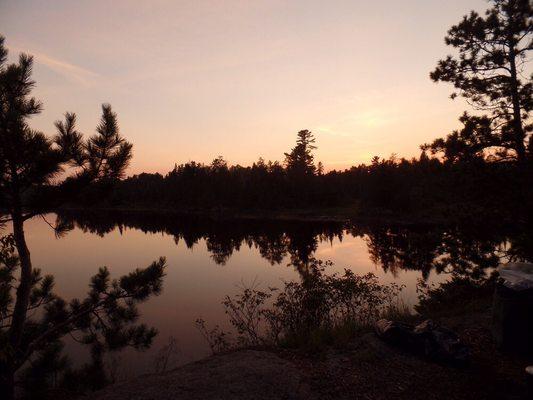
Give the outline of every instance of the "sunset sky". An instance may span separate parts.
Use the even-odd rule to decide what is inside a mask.
[[[22,51],[35,55],[35,95],[44,102],[44,112],[31,122],[32,127],[53,134],[53,123],[66,111],[77,112],[80,131],[92,134],[99,118],[101,102],[110,102],[118,114],[122,134],[134,143],[134,158],[129,173],[169,171],[174,164],[193,160],[207,162],[221,154],[231,163],[250,164],[259,157],[282,161],[284,152],[292,148],[297,130],[310,128],[317,137],[317,158],[329,169],[369,161],[373,155],[388,156],[392,153],[408,157],[419,155],[419,145],[447,133],[458,126],[457,118],[466,107],[461,101],[450,101],[451,86],[431,82],[428,75],[439,59],[450,53],[442,41],[447,29],[472,9],[482,11],[488,7],[484,0],[322,1],[259,1],[181,1],[177,0],[113,1],[0,0],[0,34],[5,35],[11,61]]]

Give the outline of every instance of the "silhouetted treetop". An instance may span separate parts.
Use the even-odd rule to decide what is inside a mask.
[[[533,106],[533,87],[531,75],[527,76],[528,53],[533,47],[533,14],[532,3],[528,0],[491,0],[492,7],[482,16],[473,11],[450,29],[445,39],[446,44],[458,50],[458,56],[449,55],[439,62],[436,68],[430,75],[432,80],[452,83],[457,90],[451,97],[462,96],[476,110],[488,112],[488,116],[481,118],[465,114],[462,118],[466,131],[453,133],[448,139],[425,146],[435,152],[441,152],[448,144],[453,147],[464,138],[461,145],[467,148],[471,143],[473,153],[489,149],[492,156],[499,159],[515,158],[523,162],[526,158],[528,136],[533,128],[530,119],[530,112]]]
[[[25,191],[41,186],[57,184],[59,173],[74,167],[75,176],[87,183],[96,180],[122,177],[132,156],[132,146],[120,134],[116,115],[109,104],[102,105],[102,117],[96,129],[96,134],[85,140],[82,135],[76,128],[76,114],[67,112],[64,121],[54,122],[58,133],[51,137],[30,128],[27,121],[31,116],[40,113],[42,108],[41,103],[30,95],[35,83],[31,78],[33,60],[31,56],[21,54],[17,63],[7,64],[7,50],[4,46],[4,39],[0,38],[0,188],[5,196],[4,202],[9,209],[24,208]]]
[[[316,167],[314,164],[314,156],[312,151],[316,149],[314,136],[310,130],[302,130],[298,132],[297,137],[296,146],[289,153],[285,153],[285,164],[288,171],[297,175],[313,175],[316,171]]]

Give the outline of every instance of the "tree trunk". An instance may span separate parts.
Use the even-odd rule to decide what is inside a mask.
[[[526,150],[524,141],[525,139],[525,132],[522,125],[521,109],[518,88],[518,78],[516,66],[516,55],[515,42],[514,38],[509,38],[509,55],[511,79],[511,93],[513,112],[513,127],[515,143],[518,161],[523,163],[526,159]]]
[[[14,377],[17,369],[16,365],[21,365],[17,362],[24,352],[20,347],[30,298],[32,274],[32,266],[30,252],[27,246],[23,228],[24,222],[20,199],[16,194],[13,209],[11,213],[13,224],[13,233],[21,267],[20,280],[16,293],[16,300],[10,327],[9,332],[9,340],[11,351],[4,363],[8,364],[1,368],[2,375],[0,383],[0,393],[2,399],[12,400],[14,397]]]
[[[14,238],[20,262],[21,272],[19,285],[16,292],[16,300],[9,332],[9,339],[15,358],[20,351],[20,345],[30,298],[32,273],[32,266],[30,252],[27,246],[23,228],[24,222],[20,202],[16,201],[12,213]]]

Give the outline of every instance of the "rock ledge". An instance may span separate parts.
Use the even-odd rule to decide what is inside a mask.
[[[291,400],[308,399],[312,397],[306,385],[302,383],[301,375],[294,365],[271,352],[251,350],[241,350],[230,353],[213,356],[162,374],[141,376],[132,380],[112,385],[91,395],[90,398],[96,400],[173,400],[246,399],[262,400],[273,399],[284,399]]]

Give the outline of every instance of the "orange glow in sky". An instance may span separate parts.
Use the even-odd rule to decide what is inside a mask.
[[[33,128],[54,134],[53,123],[66,111],[77,112],[80,131],[91,135],[98,121],[101,103],[110,102],[118,114],[122,133],[134,144],[134,158],[129,173],[169,171],[174,164],[192,160],[207,162],[221,154],[231,163],[250,164],[261,156],[266,159],[283,160],[283,152],[292,148],[297,130],[310,129],[316,134],[318,148],[316,155],[329,170],[368,161],[373,155],[410,157],[420,154],[419,145],[447,133],[458,126],[457,118],[466,107],[462,102],[448,99],[452,87],[431,82],[428,76],[438,60],[450,53],[442,41],[447,29],[472,9],[482,11],[488,6],[484,0],[325,1],[233,0],[67,1],[1,0],[0,5],[0,34],[5,35],[11,61],[22,51],[35,55],[35,96],[44,102],[44,112],[31,122]]]

